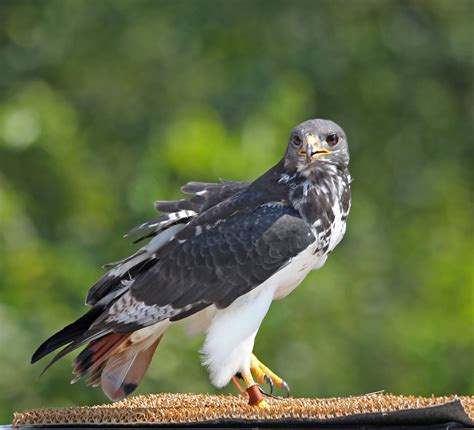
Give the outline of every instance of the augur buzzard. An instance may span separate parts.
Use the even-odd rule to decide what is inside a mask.
[[[348,144],[344,130],[332,121],[317,119],[303,122],[292,130],[284,157],[273,167],[253,182],[222,181],[218,183],[189,182],[181,190],[191,196],[180,201],[156,201],[156,208],[165,214],[131,230],[128,235],[141,235],[134,243],[148,240],[147,244],[132,255],[110,265],[111,269],[89,291],[85,302],[91,308],[83,316],[48,339],[37,349],[32,358],[32,363],[63,346],[47,367],[77,347],[86,346],[74,361],[74,381],[84,377],[90,385],[101,385],[104,392],[112,400],[120,399],[131,393],[140,382],[160,341],[167,329],[177,321],[186,320],[194,331],[204,331],[206,335],[202,349],[203,363],[208,369],[211,382],[221,388],[238,374],[244,380],[251,403],[266,407],[256,382],[287,387],[286,383],[253,355],[254,339],[273,300],[284,298],[299,285],[310,271],[321,268],[330,254],[343,237],[351,204]]]

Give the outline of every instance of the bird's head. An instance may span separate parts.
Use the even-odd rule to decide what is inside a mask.
[[[295,170],[299,172],[310,172],[315,169],[326,164],[338,165],[345,168],[349,162],[349,156],[347,140],[344,130],[337,124],[330,120],[318,119],[312,119],[304,122],[296,126],[291,132],[285,157],[285,167],[291,170]]]

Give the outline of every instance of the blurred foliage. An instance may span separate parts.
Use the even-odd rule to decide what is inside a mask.
[[[465,0],[376,1],[183,0],[165,1],[2,0],[0,7],[0,367],[0,422],[9,422],[12,409],[89,404],[106,401],[100,390],[69,384],[71,365],[65,359],[38,381],[41,366],[29,366],[30,355],[42,340],[82,313],[85,291],[103,272],[100,265],[132,251],[121,235],[132,226],[154,216],[152,200],[179,197],[179,186],[189,180],[252,179],[274,164],[283,154],[290,128],[310,117],[332,118],[344,127],[352,144],[353,206],[346,237],[321,271],[314,273],[285,301],[274,303],[257,338],[255,352],[289,381],[296,396],[354,395],[384,389],[391,392],[423,395],[473,392],[473,206],[468,184],[472,173],[473,59],[473,1]],[[138,392],[182,391],[215,392],[198,360],[201,338],[189,338],[179,327],[165,337]]]

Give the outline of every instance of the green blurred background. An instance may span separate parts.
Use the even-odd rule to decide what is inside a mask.
[[[316,117],[330,118],[343,125],[350,139],[353,204],[346,237],[322,270],[313,274],[285,301],[274,303],[258,335],[255,352],[289,381],[295,396],[332,396],[355,395],[382,389],[396,393],[426,395],[473,394],[473,208],[469,185],[473,164],[472,147],[473,0],[390,1],[203,1],[106,1],[56,0],[44,1],[0,1],[0,423],[10,421],[12,409],[90,404],[107,400],[99,389],[69,384],[71,365],[67,358],[38,380],[42,365],[30,366],[29,358],[40,342],[84,311],[83,300],[88,287],[103,273],[100,265],[129,253],[133,248],[121,235],[133,226],[154,216],[153,200],[180,197],[179,187],[188,180],[253,179],[281,158],[291,128],[303,120]],[[169,391],[215,392],[198,360],[202,338],[188,338],[182,328],[176,328],[164,338],[138,393]],[[222,392],[237,392],[231,385]]]

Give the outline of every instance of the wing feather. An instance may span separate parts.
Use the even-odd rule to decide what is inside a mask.
[[[132,243],[137,243],[150,238],[149,243],[130,256],[118,261],[106,264],[104,267],[113,269],[108,272],[91,287],[87,295],[86,304],[93,306],[111,292],[118,290],[128,283],[155,263],[156,251],[168,242],[172,242],[175,233],[183,228],[194,218],[206,210],[248,187],[249,182],[236,182],[223,180],[219,183],[190,182],[182,187],[183,192],[194,195],[190,198],[173,201],[159,201],[155,204],[158,210],[166,213],[150,221],[140,224],[129,231],[125,237],[143,234]]]
[[[315,237],[306,223],[293,208],[281,205],[262,205],[252,210],[240,211],[212,228],[179,244],[135,280],[130,289],[117,303],[112,313],[105,320],[108,326],[121,325],[120,331],[129,325],[147,325],[166,318],[180,319],[182,314],[187,316],[212,304],[220,308],[230,305],[234,300],[255,288],[283,267],[293,258],[315,241]]]

